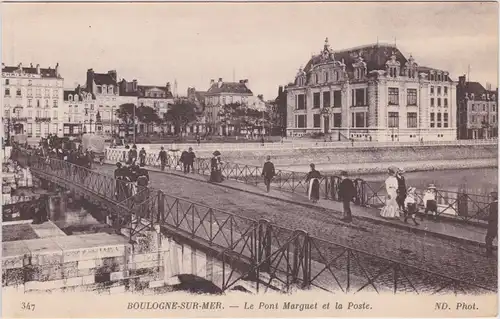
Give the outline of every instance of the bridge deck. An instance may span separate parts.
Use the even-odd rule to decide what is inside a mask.
[[[316,237],[406,263],[424,269],[448,275],[460,279],[467,280],[490,287],[497,282],[497,261],[484,257],[484,250],[475,244],[465,243],[414,232],[358,219],[353,224],[347,224],[340,221],[340,215],[330,211],[339,207],[321,207],[327,204],[338,205],[331,201],[324,201],[316,208],[308,208],[292,202],[304,200],[300,194],[289,194],[273,191],[271,195],[292,201],[287,202],[250,193],[246,188],[253,188],[253,192],[259,191],[256,187],[228,180],[221,185],[204,183],[205,177],[191,174],[189,179],[176,175],[179,173],[167,174],[153,170],[150,173],[153,188],[160,189],[171,195],[187,199],[253,219],[265,218],[281,226],[291,229],[301,229]],[[109,164],[95,169],[109,174],[113,173],[114,167]],[[360,215],[363,208],[353,206],[353,215]],[[449,231],[448,224],[441,224],[444,230]],[[419,226],[429,227],[430,223]]]

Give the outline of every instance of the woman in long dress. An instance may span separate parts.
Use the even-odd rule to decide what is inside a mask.
[[[319,199],[319,195],[320,183],[321,174],[316,170],[315,171],[315,166],[314,164],[310,164],[311,170],[308,174],[306,178],[306,183],[309,183],[308,188],[308,193],[309,201],[310,199],[313,203],[317,203]]]
[[[396,201],[398,185],[398,181],[396,177],[397,168],[391,167],[388,169],[389,175],[385,182],[386,190],[387,194],[386,203],[381,212],[381,216],[385,218],[399,218],[399,213],[397,201]]]

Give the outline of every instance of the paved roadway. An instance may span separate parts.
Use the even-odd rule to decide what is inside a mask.
[[[265,218],[281,226],[291,229],[301,229],[316,237],[419,267],[425,269],[488,287],[497,288],[497,263],[496,259],[484,257],[484,249],[474,246],[434,237],[411,233],[407,231],[358,220],[351,224],[342,223],[337,216],[324,209],[311,209],[298,205],[274,200],[270,198],[229,189],[209,183],[204,183],[165,173],[150,171],[151,186],[156,189],[160,189],[171,195],[202,203],[209,206],[254,219]],[[97,166],[96,171],[101,171],[107,174],[112,174],[114,169],[112,165]]]

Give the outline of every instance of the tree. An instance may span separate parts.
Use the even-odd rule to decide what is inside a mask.
[[[197,120],[200,113],[197,108],[195,104],[186,100],[179,100],[175,101],[164,115],[164,121],[173,125],[175,129],[175,133],[177,134],[182,131],[185,131],[186,127],[188,124]]]
[[[134,124],[134,107],[135,109],[135,122],[143,123],[148,125],[155,124],[160,124],[161,120],[157,113],[155,109],[148,106],[144,106],[138,107],[131,103],[121,104],[117,112],[117,116],[120,120],[126,124]]]
[[[269,121],[270,117],[268,111],[263,111],[237,103],[228,103],[230,104],[223,105],[217,115],[220,117],[220,122],[225,125],[233,125],[236,129],[239,133],[243,128],[247,131],[253,132],[256,127],[264,127]]]

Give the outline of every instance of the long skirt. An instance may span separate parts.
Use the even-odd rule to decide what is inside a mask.
[[[218,183],[222,182],[223,178],[222,177],[222,172],[219,170],[212,170],[211,173],[210,178],[210,182],[213,182]]]
[[[399,218],[399,209],[398,204],[396,200],[396,194],[391,194],[391,198],[387,197],[386,201],[386,205],[383,208],[380,214],[382,217],[387,218]]]
[[[309,200],[311,200],[315,201],[319,200],[319,191],[320,185],[319,180],[320,179],[314,178],[310,180],[309,185],[309,190],[308,194]]]

